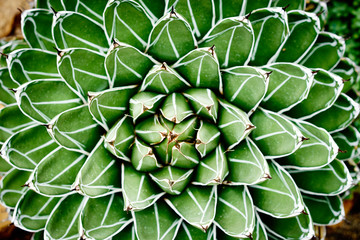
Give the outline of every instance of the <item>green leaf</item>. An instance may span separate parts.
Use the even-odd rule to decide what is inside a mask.
[[[107,239],[112,237],[120,232],[129,225],[132,221],[129,213],[123,211],[124,205],[123,199],[121,195],[117,194],[112,194],[107,196],[96,198],[89,198],[81,212],[81,225],[83,229],[85,236],[89,238],[98,239]]]
[[[300,62],[300,64],[310,68],[321,68],[325,70],[330,70],[334,68],[338,63],[343,56],[345,51],[345,40],[339,36],[329,32],[321,32],[318,37],[315,43],[312,47],[310,51],[306,54]]]
[[[46,197],[38,194],[31,190],[27,190],[22,196],[18,202],[14,211],[14,224],[18,227],[25,230],[31,232],[43,230],[48,219],[50,214],[58,202],[59,202],[60,198],[50,197]]]
[[[308,94],[307,98],[305,99],[287,112],[285,114],[294,118],[306,119],[311,117],[322,111],[323,111],[332,106],[335,101],[339,96],[343,87],[343,83],[342,79],[338,76],[330,72],[326,71],[322,69],[316,69],[313,83]]]
[[[287,20],[287,15],[285,11],[281,8],[263,8],[254,10],[249,17],[254,33],[255,39],[255,43],[250,62],[251,66],[261,66],[267,64],[276,53],[289,34],[289,28]],[[249,12],[249,9],[246,10]]]
[[[264,97],[268,87],[268,76],[260,69],[248,66],[241,66],[228,69],[222,71],[222,78],[224,86],[224,97],[225,99],[241,109],[247,112],[253,112],[257,107],[260,103]]]
[[[158,201],[150,207],[144,210],[137,212],[132,211],[137,238],[140,240],[148,240],[146,239],[159,240],[161,239],[166,240],[170,240],[174,239],[177,234],[179,228],[182,221],[172,210],[164,201]]]
[[[224,182],[229,185],[234,185],[255,184],[263,181],[270,177],[269,168],[267,163],[262,153],[250,138],[247,138],[243,141],[232,150],[225,154],[228,160],[229,175]]]
[[[16,91],[15,95],[19,106],[23,113],[35,121],[45,124],[49,123],[51,120],[53,118],[59,114],[67,110],[81,105],[81,101],[74,92],[70,90],[64,81],[60,80],[52,80],[49,79],[45,80],[37,80],[26,83],[20,86]]]
[[[283,116],[273,112],[264,109],[260,109],[253,114],[251,120],[256,127],[251,133],[251,137],[264,155],[265,157],[269,157],[277,158],[289,155],[295,152],[301,145],[304,139],[300,131],[296,126]]]
[[[73,90],[86,102],[84,98],[87,96],[89,91],[97,92],[108,88],[108,81],[104,65],[105,57],[101,54],[95,51],[86,49],[73,49],[69,50],[65,50],[64,52],[60,52],[60,57],[58,62],[58,66],[59,72],[62,77]]]
[[[104,139],[102,138],[97,144],[92,151],[81,168],[76,177],[76,179],[71,188],[86,196],[93,197],[98,197],[110,194],[121,191],[121,170],[120,163],[110,152],[106,150],[103,143]]]
[[[166,192],[172,195],[179,195],[187,186],[191,179],[192,173],[193,173],[193,169],[187,170],[174,167],[170,166],[165,166],[165,167],[155,172],[153,172],[149,174],[153,181],[158,184],[159,187]]]
[[[179,93],[174,93],[166,97],[166,98],[161,108],[160,107],[160,111],[164,117],[166,119],[175,123],[179,123],[181,122],[188,117],[192,115],[193,115],[193,111],[190,108],[184,96]]]
[[[4,88],[8,88],[8,90],[17,88],[19,85],[19,83],[18,83],[11,78],[9,70],[7,67],[0,67],[0,77],[1,83]]]
[[[93,119],[89,111],[88,106],[85,105],[67,110],[56,116],[48,126],[50,133],[55,140],[61,145],[71,150],[86,153],[90,152],[96,144],[102,132],[101,128]]]
[[[326,196],[332,196],[337,195],[344,192],[350,188],[352,184],[352,179],[349,171],[344,162],[338,160],[334,160],[329,164],[321,168],[310,170],[304,170],[288,169],[288,173],[289,172],[299,188],[303,192],[315,195]],[[321,181],[318,180],[321,179]],[[326,182],[326,184],[323,183]]]
[[[237,18],[227,18],[217,23],[208,33],[203,39],[199,47],[212,47],[214,44],[216,47],[216,53],[220,64],[220,68],[229,68],[235,66],[239,66],[246,65],[250,60],[250,56],[254,46],[254,41],[255,37],[250,21],[245,18],[241,19]]]
[[[205,156],[217,147],[219,143],[221,134],[218,128],[214,125],[206,121],[201,120],[200,122],[200,126],[198,129],[196,134],[195,147],[201,157]]]
[[[292,62],[296,63],[308,53],[315,42],[317,38],[320,31],[320,22],[318,17],[313,13],[306,12],[301,10],[296,10],[294,11],[290,11],[287,13],[289,28],[290,32],[287,38],[279,48],[277,53],[271,59],[277,62]],[[288,4],[289,8],[296,6],[288,1],[281,0],[276,2],[279,7],[283,7]],[[280,6],[278,2],[287,2]],[[302,0],[298,2],[306,2]]]
[[[338,132],[332,135],[333,138],[341,150],[342,151],[337,154],[337,159],[342,160],[346,160],[357,159],[360,155],[360,147],[359,149],[360,141],[360,133],[355,127],[351,126],[349,126],[349,127],[340,132]]]
[[[217,122],[219,105],[218,106],[217,96],[209,89],[193,88],[184,92],[184,96],[189,100],[190,105],[193,109],[195,114],[201,117],[206,118],[210,120],[215,123]]]
[[[105,67],[107,74],[109,82],[109,86],[112,87],[125,86],[142,83],[147,73],[148,73],[155,63],[155,61],[150,56],[143,53],[131,46],[130,46],[115,42],[114,45],[114,49],[110,51],[106,57],[105,62]]]
[[[132,148],[131,163],[137,171],[146,172],[154,171],[155,170],[161,167],[163,167],[158,162],[157,158],[154,153],[152,148],[146,144],[142,142],[137,139],[136,138]]]
[[[224,141],[228,149],[232,149],[233,148],[240,143],[243,139],[247,137],[254,128],[254,125],[250,121],[246,113],[240,109],[233,105],[220,100],[220,109],[219,114],[218,127],[220,131],[223,135]]]
[[[4,106],[11,104],[16,103],[15,95],[14,92],[3,84],[4,79],[3,81],[2,72],[0,68],[0,104]]]
[[[345,219],[345,212],[342,199],[338,196],[317,196],[305,194],[302,194],[305,203],[309,210],[311,217],[316,225],[333,225],[338,223]]]
[[[131,119],[129,116],[125,116],[119,120],[106,134],[105,138],[104,147],[108,150],[114,155],[119,158],[126,161],[130,161],[130,152],[131,148],[130,147],[133,143],[135,138],[134,127]]]
[[[204,231],[206,231],[214,221],[216,213],[217,195],[217,187],[189,186],[181,195],[175,196],[170,196],[167,198],[165,200],[173,210],[187,222],[192,225]]]
[[[9,171],[14,168],[13,166],[8,163],[8,161],[7,161],[2,157],[0,157],[0,176],[3,176],[4,175]]]
[[[109,89],[104,91],[95,93],[91,92],[89,94],[90,98],[89,109],[91,114],[96,122],[108,131],[117,121],[119,119],[127,112],[130,98],[136,93],[137,89],[135,85],[129,86]]]
[[[101,52],[106,52],[109,46],[108,41],[106,38],[102,25],[92,19],[86,15],[79,13],[67,11],[62,11],[56,13],[53,23],[52,28],[53,37],[57,48],[63,50],[69,48],[84,48]]]
[[[162,102],[165,95],[149,92],[139,92],[130,99],[129,104],[129,108],[130,114],[133,119],[134,123],[139,118],[149,117],[153,115],[158,109]]]
[[[25,40],[20,40],[20,39],[18,40],[12,40],[8,42],[3,40],[4,44],[0,43],[1,46],[0,49],[3,54],[7,54],[7,55],[15,51],[15,50],[29,48],[29,47]],[[1,55],[0,58],[0,67],[8,67],[7,61],[8,57],[5,55]],[[1,39],[0,41],[1,43]]]
[[[359,114],[360,110],[360,105],[356,102],[350,97],[342,93],[332,106],[324,111],[319,113],[308,120],[310,122],[316,125],[325,129],[331,133],[337,132],[342,130],[346,128],[356,119]]]
[[[215,5],[216,17],[216,21],[221,20],[225,18],[232,17],[241,16],[245,15],[244,11],[246,10],[245,8],[247,0],[236,0],[228,1],[220,0],[216,0],[214,1]]]
[[[194,49],[196,45],[196,41],[193,34],[190,26],[181,16],[176,13],[171,11],[157,22],[150,34],[147,49],[146,51],[155,58],[161,61],[169,63],[173,63],[183,56],[187,53]]]
[[[112,240],[138,240],[137,235],[136,237],[135,226],[132,224],[128,224],[123,230],[116,235],[112,237]]]
[[[151,145],[159,144],[160,143],[167,137],[168,133],[171,129],[169,129],[165,126],[164,126],[160,120],[158,115],[153,115],[153,116],[146,119],[135,126],[135,132],[138,137],[147,143]]]
[[[200,159],[197,153],[196,149],[196,145],[193,144],[195,143],[187,142],[176,142],[176,144],[172,147],[171,151],[171,160],[170,165],[172,166],[189,169],[195,167],[200,161]]]
[[[77,174],[86,160],[86,156],[81,154],[77,152],[69,151],[59,146],[42,159],[40,163],[36,167],[27,183],[30,187],[32,189],[38,193],[47,196],[62,196],[66,195],[71,194],[70,190],[72,190],[72,185],[76,178]]]
[[[44,239],[49,239],[58,240],[63,239],[74,240],[80,238],[79,228],[80,222],[80,214],[87,199],[78,194],[74,194],[66,197],[61,200],[54,209],[50,215],[45,227]]]
[[[292,154],[276,161],[282,165],[290,168],[309,169],[319,168],[328,164],[335,159],[338,153],[338,147],[336,143],[329,133],[324,129],[316,126],[310,123],[303,121],[299,121],[293,120],[293,123],[299,128],[301,133],[306,139],[297,151]]]
[[[279,165],[273,161],[269,161],[269,166],[270,174],[272,178],[262,183],[255,185],[248,186],[254,203],[258,211],[262,212],[274,217],[279,218],[286,218],[298,215],[304,210],[304,205],[299,189],[290,175],[286,170]]]
[[[22,22],[21,26],[24,37],[27,42],[31,48],[36,48],[51,51],[55,51],[54,46],[55,44],[52,36],[51,27],[53,20],[53,13],[48,9],[32,9],[30,10],[26,10],[22,15],[21,13]]]
[[[360,77],[358,67],[355,62],[354,62],[349,58],[341,58],[339,63],[337,65],[332,71],[335,74],[341,77],[346,80],[343,87],[342,92],[345,93],[349,91],[355,83],[358,83],[360,79],[358,78]]]
[[[176,236],[175,240],[215,240],[217,239],[216,236],[217,235],[215,227],[211,227],[205,232],[183,221]]]
[[[219,188],[218,197],[218,201],[215,220],[218,225],[220,229],[230,236],[240,238],[245,238],[251,236],[255,226],[255,212],[251,196],[247,188],[243,186],[231,187],[227,186],[223,186]]]
[[[265,69],[272,72],[269,77],[269,83],[267,91],[265,97],[262,101],[261,106],[267,109],[272,111],[281,113],[286,111],[301,102],[308,97],[309,92],[312,84],[313,84],[314,77],[310,69],[302,67],[303,66],[291,63],[277,63],[266,66]],[[291,94],[287,93],[291,92]]]
[[[1,204],[7,207],[12,209],[14,208],[21,197],[27,189],[27,188],[23,187],[23,186],[26,182],[30,176],[30,172],[18,170],[14,168],[9,171],[2,178],[0,181],[0,198]]]
[[[104,15],[104,21],[107,38],[109,42],[115,39],[120,42],[122,42],[133,46],[141,51],[145,50],[147,43],[148,38],[153,26],[151,20],[146,13],[143,7],[134,1],[117,0],[110,3],[106,8]]]
[[[122,175],[121,173],[122,179],[121,184],[122,188],[122,192],[125,204],[124,209],[128,211],[131,210],[137,211],[138,210],[142,210],[152,205],[161,197],[165,194],[165,192],[161,192],[156,188],[148,175],[139,172],[134,169],[130,164],[122,163]]]
[[[308,210],[305,211],[307,212],[302,214],[288,218],[276,218],[268,215],[262,214],[261,219],[265,226],[267,233],[272,236],[279,239],[311,239],[315,235],[313,223],[311,216],[308,214]]]
[[[288,3],[289,5],[287,9],[286,7],[286,11],[290,11],[292,12],[288,13],[294,12],[290,10],[297,10],[297,9],[301,10],[305,10],[306,4],[307,3],[306,0],[275,0],[277,1],[272,1],[271,4],[272,7],[283,7],[287,6]]]
[[[258,0],[256,1],[246,1],[246,8],[245,13],[250,13],[250,12],[260,8],[266,8],[271,6],[271,4],[272,0]],[[243,7],[245,7],[244,5]]]
[[[38,49],[19,49],[21,50],[14,51],[9,54],[7,59],[10,75],[14,82],[20,85],[33,80],[44,79],[56,79],[60,78],[57,67],[57,57],[56,53],[44,50]]]
[[[214,151],[202,159],[197,169],[196,176],[194,180],[193,184],[198,185],[217,185],[221,184],[229,173],[228,165],[228,161],[225,154],[224,148],[220,144]]]
[[[45,127],[40,125],[34,125],[19,131],[11,136],[4,144],[1,149],[1,156],[8,162],[17,167],[18,169],[30,171],[34,169],[40,161],[56,148],[58,147],[54,140],[50,137]]]

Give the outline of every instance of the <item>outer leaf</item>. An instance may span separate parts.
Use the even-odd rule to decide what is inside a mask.
[[[307,170],[309,171],[288,169],[288,171],[294,179],[297,185],[303,192],[315,195],[326,196],[332,196],[337,195],[344,192],[350,188],[352,184],[352,179],[349,171],[343,161],[334,160],[329,164],[319,169]],[[323,181],[319,181],[320,178]],[[326,184],[322,183],[326,182]]]
[[[217,234],[216,229],[215,227],[211,227],[205,232],[195,227],[190,225],[183,221],[180,227],[175,239],[178,240],[214,240],[218,239],[216,237]]]
[[[184,94],[184,95],[189,101],[190,106],[191,106],[196,114],[196,115],[212,120],[214,123],[217,122],[219,105],[218,106],[217,96],[209,89],[200,89],[195,88],[187,90]]]
[[[2,53],[5,54],[9,54],[14,51],[20,49],[22,49],[29,48],[29,47],[25,40],[14,40],[7,42],[3,40],[4,41],[0,41],[1,43],[0,42],[1,47],[0,48]],[[0,58],[0,67],[8,67],[7,62],[8,57],[5,56],[7,55],[1,55]]]
[[[360,134],[358,130],[354,127],[353,126],[349,126],[349,127],[340,132],[333,134],[333,139],[334,139],[336,143],[342,151],[338,153],[337,158],[337,159],[342,160],[346,160],[357,159],[360,155],[359,143],[360,141]]]
[[[271,2],[271,6],[282,7],[286,6],[286,4],[289,4],[289,7],[285,9],[288,11],[299,9],[300,10],[305,10],[306,5],[306,1],[304,0],[274,0]]]
[[[141,210],[146,208],[150,206],[156,202],[159,198],[165,194],[164,192],[160,192],[155,187],[152,182],[148,176],[135,170],[131,165],[123,163],[122,166],[122,179],[121,183],[123,196],[125,204],[124,210]]]
[[[132,97],[129,102],[129,108],[130,114],[133,119],[134,123],[138,118],[142,118],[152,116],[158,109],[165,95],[149,92],[139,92],[139,93]]]
[[[109,151],[106,150],[103,144],[103,139],[101,139],[95,147],[87,158],[85,163],[81,168],[72,187],[74,189],[80,193],[90,197],[98,197],[120,191],[121,182],[120,177],[121,171],[120,164]]]
[[[270,7],[271,5],[272,0],[259,0],[257,1],[246,1],[246,8],[245,13],[249,13],[257,9]]]
[[[72,240],[79,239],[80,235],[79,232],[80,214],[83,207],[87,199],[78,194],[74,194],[64,198],[59,202],[50,215],[49,219],[46,224],[45,229],[44,235],[44,239],[65,239]]]
[[[0,68],[0,103],[3,107],[4,106],[11,104],[16,103],[16,101],[14,93],[11,89],[7,88],[3,83],[4,79],[3,81],[2,72]]]
[[[90,198],[86,203],[81,213],[81,225],[83,229],[85,236],[89,238],[98,239],[107,239],[115,235],[120,232],[128,226],[132,221],[128,212],[122,211],[124,206],[123,197],[122,199],[121,195],[114,194],[103,197],[97,198]]]
[[[20,86],[16,91],[15,95],[19,106],[22,111],[26,115],[35,121],[45,124],[49,123],[52,118],[61,113],[67,110],[81,105],[81,101],[74,92],[70,90],[64,81],[60,80],[52,80],[49,79],[45,80],[37,80],[29,82]]]
[[[0,77],[1,83],[4,87],[9,88],[16,88],[20,85],[11,78],[9,70],[7,66],[5,67],[0,67]]]
[[[251,196],[246,187],[240,186],[238,187],[220,187],[218,200],[217,209],[215,220],[221,230],[232,237],[243,238],[251,236],[255,226],[255,212]]]
[[[229,1],[219,0],[215,0],[216,21],[221,20],[225,18],[237,16],[241,16],[245,15],[246,5],[247,1],[245,0],[235,0],[228,2]]]
[[[46,155],[59,146],[55,142],[49,135],[46,129],[46,127],[42,126],[35,125],[19,131],[10,137],[4,144],[1,149],[1,156],[5,159],[10,163],[20,169],[25,170],[30,170],[34,169],[37,165]]]
[[[111,238],[113,239],[111,240],[138,240],[137,235],[136,237],[135,226],[133,224],[129,224],[128,226],[119,233]]]
[[[358,67],[355,62],[348,58],[341,58],[341,59],[337,66],[331,71],[346,80],[344,84],[344,88],[341,91],[345,93],[351,89],[354,84],[359,82],[360,78],[359,71]]]
[[[131,159],[131,162],[134,167],[137,171],[146,172],[154,171],[155,170],[161,167],[161,166],[158,162],[157,157],[155,156],[152,148],[146,144],[142,142],[137,139],[136,138],[134,143],[133,143]]]
[[[18,202],[14,211],[14,224],[18,227],[30,232],[43,230],[50,214],[57,203],[59,202],[60,198],[50,197],[46,197],[38,194],[30,190],[27,190]]]
[[[248,186],[255,205],[258,211],[263,212],[271,216],[278,218],[286,218],[298,215],[304,210],[304,204],[300,192],[295,183],[288,172],[274,161],[269,161],[269,168],[272,179],[266,181],[262,183],[256,185]]]
[[[164,201],[158,201],[150,207],[144,210],[137,212],[132,212],[134,220],[135,227],[137,238],[140,240],[145,240],[149,239],[158,240],[162,239],[166,240],[170,240],[174,239],[177,234],[179,228],[182,221],[172,210]]]
[[[189,186],[181,195],[177,196],[172,196],[165,200],[176,213],[189,223],[194,226],[205,231],[208,229],[214,220],[215,216],[217,200],[217,186],[209,187],[193,186]]]

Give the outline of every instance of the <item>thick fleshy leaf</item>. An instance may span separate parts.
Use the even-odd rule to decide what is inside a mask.
[[[174,239],[177,233],[181,223],[182,219],[177,216],[167,204],[163,201],[158,201],[150,207],[144,210],[137,212],[132,211],[137,238],[140,240],[146,240],[150,239],[155,240],[170,240]]]
[[[0,67],[8,67],[7,61],[8,57],[7,55],[11,53],[16,50],[21,49],[29,48],[29,47],[25,40],[19,39],[17,40],[12,40],[8,42],[4,40],[0,41],[0,51],[6,55],[1,55],[0,58]]]
[[[106,34],[109,42],[115,39],[120,42],[122,42],[133,46],[142,51],[146,49],[148,37],[152,29],[152,22],[146,13],[145,9],[140,6],[139,4],[134,1],[128,1],[118,0],[110,3],[106,8],[104,15],[104,19]]]
[[[168,133],[171,129],[169,129],[161,123],[161,120],[158,115],[153,115],[155,116],[150,117],[136,125],[135,128],[135,132],[138,137],[147,143],[151,145],[154,145],[160,143],[167,137]]]
[[[151,173],[150,172],[150,176],[154,182],[156,182],[161,189],[170,194],[175,195],[179,195],[187,186],[191,179],[192,174],[193,170],[187,170],[174,167],[171,166],[167,166],[155,172]]]
[[[23,113],[35,121],[45,124],[49,123],[52,118],[63,112],[67,110],[81,105],[82,102],[75,93],[71,91],[64,81],[60,80],[53,80],[47,79],[45,80],[38,80],[32,81],[22,85],[17,89],[15,95],[19,106]]]
[[[343,87],[342,92],[346,93],[347,92],[351,89],[354,84],[359,82],[360,81],[359,77],[360,79],[359,69],[355,62],[353,61],[349,58],[341,58],[340,62],[337,65],[332,71],[334,73],[346,80]]]
[[[229,174],[225,181],[226,184],[233,185],[255,184],[261,182],[271,177],[270,176],[268,165],[262,153],[250,138],[247,138],[243,141],[231,151],[226,154],[228,161]]]
[[[197,131],[196,136],[195,146],[197,150],[201,157],[205,156],[217,147],[219,143],[221,134],[218,128],[214,125],[206,121],[201,120],[203,121],[200,121],[200,126]]]
[[[164,11],[166,11],[166,4],[168,4],[169,3],[165,0],[156,1],[148,0],[133,0],[139,3],[146,11],[146,12],[153,22],[155,22],[164,15]]]
[[[205,231],[208,229],[213,222],[216,214],[217,194],[217,187],[189,186],[181,195],[177,196],[172,196],[165,199],[165,200],[175,212],[185,220],[185,221],[194,226]]]
[[[243,238],[251,236],[255,226],[255,212],[251,196],[247,188],[243,186],[232,187],[228,186],[223,187],[221,186],[218,193],[218,201],[215,220],[218,225],[220,229],[230,236],[239,238]]]
[[[249,188],[254,204],[257,208],[258,211],[263,212],[271,216],[278,218],[286,218],[298,215],[304,210],[304,204],[299,189],[290,175],[286,170],[279,165],[273,161],[269,161],[269,166],[270,174],[272,178],[262,183],[255,185],[250,185]]]
[[[97,197],[121,191],[121,168],[120,163],[111,153],[105,149],[102,138],[95,147],[87,158],[85,163],[81,168],[72,187],[74,189],[80,193],[90,197]]]
[[[60,239],[74,240],[80,238],[79,228],[80,222],[80,214],[83,207],[87,199],[77,194],[72,194],[62,199],[57,205],[54,210],[50,215],[45,227],[44,239],[61,240]]]
[[[27,184],[36,192],[46,196],[61,196],[71,194],[70,190],[72,190],[72,185],[76,178],[77,174],[86,160],[86,156],[81,154],[77,152],[69,151],[59,146],[45,157],[42,160],[36,167],[33,172]]]
[[[213,152],[201,160],[196,173],[193,184],[200,185],[217,185],[221,184],[229,173],[228,165],[228,161],[224,151],[223,147],[219,145]]]
[[[311,87],[308,95],[306,99],[305,99],[287,112],[285,114],[294,118],[306,119],[311,117],[319,112],[323,111],[332,106],[335,101],[339,96],[344,85],[342,79],[338,76],[330,72],[326,71],[322,69],[316,69],[313,83]]]
[[[16,205],[19,200],[25,192],[27,189],[23,186],[26,182],[30,176],[30,172],[18,170],[14,168],[7,172],[5,176],[3,176],[0,182],[0,200],[1,204],[9,208],[15,208]]]
[[[84,99],[87,95],[89,91],[97,92],[108,88],[108,81],[104,65],[105,57],[95,51],[86,49],[71,49],[64,52],[59,53],[60,57],[58,62],[58,66],[59,72],[63,78],[74,91],[78,93],[78,95]]]
[[[9,69],[6,67],[0,67],[0,77],[1,83],[4,88],[8,88],[9,91],[14,92],[9,89],[14,89],[18,87],[19,85],[19,83],[13,80],[10,75]]]
[[[160,111],[164,117],[166,119],[175,123],[179,123],[181,122],[188,117],[192,115],[193,115],[193,111],[190,108],[188,103],[184,96],[178,93],[174,93],[166,97],[166,98],[161,108],[160,107]]]
[[[299,129],[292,123],[289,120],[278,114],[264,109],[260,109],[253,114],[251,120],[256,127],[251,134],[251,138],[260,149],[264,156],[271,158],[271,157],[276,158],[289,155],[296,151],[301,145],[304,139]]]
[[[271,2],[271,6],[280,7],[286,7],[288,3],[289,6],[286,9],[286,11],[297,10],[305,10],[306,4],[307,3],[306,0],[274,0],[272,1]]]
[[[205,232],[183,221],[176,236],[175,240],[214,240],[218,239],[216,237],[217,234],[216,229],[215,227],[211,227]]]
[[[195,48],[196,42],[190,26],[182,17],[174,12],[172,11],[166,15],[158,21],[152,30],[149,39],[147,50],[147,52],[155,58],[161,61],[169,63],[174,63],[181,57]]]
[[[268,78],[264,72],[257,68],[252,67],[248,66],[239,66],[222,71],[222,78],[224,86],[224,97],[225,99],[241,109],[247,112],[254,111],[260,103],[264,97],[267,90],[268,84]]]
[[[267,8],[271,6],[271,4],[272,0],[264,0],[250,1],[246,0],[246,6],[242,6],[247,8],[245,8],[245,13],[249,13],[257,9],[262,8]]]
[[[119,119],[126,113],[129,107],[129,101],[132,96],[136,93],[137,89],[135,85],[131,85],[129,86],[109,89],[102,92],[95,93],[89,92],[90,97],[89,110],[95,121],[99,123],[102,127],[108,131],[116,122]]]
[[[5,159],[10,163],[15,166],[19,169],[26,170],[30,170],[34,169],[41,160],[48,154],[58,147],[54,140],[50,137],[47,131],[45,126],[34,125],[19,131],[10,137],[4,144],[1,149],[1,156]]]
[[[10,75],[14,82],[18,83],[19,85],[33,80],[42,79],[60,78],[58,72],[56,63],[57,59],[56,53],[38,49],[19,49],[21,50],[14,51],[9,54],[7,59]]]
[[[79,107],[73,108],[63,112],[52,120],[52,121],[48,126],[50,133],[53,137],[60,145],[72,150],[87,153],[91,151],[98,141],[100,134],[101,136],[102,131],[101,127],[94,121],[89,111],[88,106],[83,105]]]
[[[106,57],[105,63],[105,67],[107,74],[109,82],[109,86],[111,87],[126,86],[136,84],[140,84],[155,63],[155,62],[150,56],[146,55],[135,48],[134,47],[114,42],[114,49],[110,51]]]
[[[81,225],[83,229],[85,236],[90,238],[97,239],[106,239],[111,237],[122,231],[122,230],[132,222],[130,213],[123,211],[124,205],[123,199],[121,195],[116,194],[112,194],[104,197],[96,198],[89,198],[81,212]]]
[[[157,111],[163,100],[165,96],[165,95],[149,92],[139,92],[139,93],[135,95],[130,99],[129,104],[129,110],[130,114],[133,119],[134,123],[138,118],[142,118],[151,116]]]
[[[309,210],[311,216],[315,224],[320,225],[331,225],[336,224],[342,221],[345,217],[345,212],[342,199],[338,196],[317,196],[305,194],[302,194],[305,203]]]
[[[219,114],[218,127],[220,131],[223,135],[224,141],[228,149],[232,149],[233,148],[240,143],[243,139],[247,137],[254,128],[254,125],[250,121],[246,113],[240,109],[231,104],[225,103],[227,102],[220,101],[220,109]]]
[[[229,2],[229,1],[220,0],[216,0],[214,1],[215,5],[216,17],[216,21],[221,20],[225,18],[232,17],[241,16],[245,15],[246,5],[247,0],[234,0]]]
[[[360,147],[359,149],[360,141],[360,132],[355,127],[351,126],[350,126],[349,127],[340,132],[333,134],[333,138],[341,151],[337,154],[337,159],[342,160],[346,160],[357,159],[360,155]]]
[[[201,42],[200,47],[212,47],[214,44],[216,47],[216,53],[220,64],[220,68],[229,68],[235,66],[240,66],[245,65],[249,62],[251,53],[253,49],[254,45],[255,36],[251,24],[247,18],[228,18],[221,21],[214,26],[204,38]]]
[[[54,40],[58,49],[63,50],[69,48],[85,48],[101,52],[106,52],[109,46],[102,25],[92,19],[86,15],[79,13],[68,11],[60,11],[55,14],[55,16],[52,27],[52,31]]]
[[[154,153],[152,148],[145,143],[142,142],[137,139],[135,139],[135,141],[132,147],[132,149],[131,162],[134,168],[138,171],[144,172],[148,172],[153,171],[161,167],[161,166],[158,162],[157,158]]]
[[[105,138],[104,147],[108,150],[114,155],[119,158],[126,161],[130,161],[130,155],[131,145],[133,144],[135,137],[134,131],[134,127],[132,121],[129,116],[125,116],[119,120],[106,134]]]
[[[206,118],[213,121],[213,122],[217,122],[218,113],[218,109],[219,107],[216,95],[209,89],[202,89],[195,88],[187,90],[183,95],[187,98],[190,105],[193,109],[195,114],[201,117]]]
[[[175,92],[183,91],[190,87],[190,84],[183,78],[165,63],[161,65],[155,65],[149,72],[146,76],[142,84],[140,91],[147,91],[160,93],[165,94],[169,94]]]
[[[289,33],[289,29],[286,12],[281,8],[264,8],[253,11],[249,17],[249,19],[252,25],[255,37],[255,45],[251,57],[250,64],[254,66],[261,66],[267,64],[271,58],[275,55],[279,48],[285,40]]]
[[[338,153],[339,149],[333,138],[331,136],[325,129],[318,127],[310,123],[303,121],[298,121],[294,120],[293,122],[299,129],[301,133],[306,139],[297,151],[290,155],[283,158],[276,160],[283,166],[292,168],[311,169],[318,168],[324,166],[328,164],[335,159]]]
[[[53,14],[50,10],[40,9],[32,9],[28,10],[21,14],[21,20],[22,24],[21,25],[23,34],[25,39],[31,48],[37,48],[51,51],[55,51],[53,47],[55,46],[54,39],[53,41],[51,29],[49,26],[51,26],[53,21]]]
[[[331,107],[324,111],[319,113],[308,120],[310,122],[316,125],[325,129],[329,132],[332,133],[340,131],[346,128],[356,119],[359,114],[360,110],[360,105],[356,102],[350,97],[342,93],[339,97]]]
[[[261,219],[265,226],[267,233],[275,238],[280,239],[299,239],[308,240],[312,239],[315,234],[314,230],[313,221],[306,208],[306,212],[302,214],[288,218],[276,218],[268,215],[262,214]]]
[[[273,61],[280,62],[292,62],[296,63],[307,54],[315,42],[317,38],[320,31],[320,22],[316,14],[303,11],[299,11],[295,10],[287,13],[289,29],[290,31],[289,35],[280,47],[277,53],[272,58]],[[283,1],[272,1],[277,3],[282,2],[287,2],[279,7],[283,7],[288,4],[289,8],[295,7],[291,2],[289,5],[288,1],[281,0]],[[306,1],[300,0],[304,2]]]
[[[304,170],[288,169],[288,173],[289,172],[299,188],[303,192],[315,195],[328,196],[332,196],[337,195],[344,192],[350,188],[352,184],[352,179],[349,171],[344,162],[338,160],[334,160],[329,164],[321,168],[310,170]],[[321,181],[318,180],[321,179]],[[326,184],[323,183],[326,182]]]
[[[305,99],[306,99],[309,93],[314,77],[311,70],[300,65],[289,63],[276,63],[266,66],[265,69],[267,71],[271,71],[269,78],[269,83],[267,91],[265,97],[262,101],[261,106],[269,110],[276,112],[282,112],[286,111]]]
[[[0,103],[3,107],[4,106],[11,104],[16,103],[15,95],[13,91],[5,86],[4,86],[1,74],[1,69],[0,71]]]
[[[7,161],[2,157],[0,157],[0,176],[3,176],[4,175],[9,171],[14,168],[12,165],[10,165],[8,161]]]
[[[196,150],[196,146],[194,143],[188,142],[178,142],[172,147],[171,160],[170,165],[173,166],[188,169],[193,168],[200,162],[200,158]]]
[[[222,92],[222,85],[221,81],[219,65],[215,51],[215,47],[208,48],[199,48],[192,51],[187,54],[176,62],[172,67],[181,74],[184,78],[188,80],[191,85],[198,88],[210,88],[216,91]]]
[[[343,56],[345,51],[345,43],[344,39],[332,33],[326,32],[321,32],[318,37],[315,43],[310,50],[304,57],[300,62],[302,66],[303,65],[310,68],[321,68],[325,70],[330,70],[334,68],[338,63]]]
[[[39,231],[44,228],[50,214],[58,202],[59,202],[60,198],[52,197],[46,197],[38,194],[31,190],[27,190],[18,202],[14,211],[14,224],[18,227],[27,231],[33,232],[34,231]]]
[[[135,226],[133,224],[129,224],[120,232],[116,235],[112,237],[112,240],[138,240],[136,234],[135,230]]]
[[[150,206],[156,202],[159,198],[165,194],[165,192],[160,192],[154,184],[148,175],[141,173],[137,171],[130,165],[126,163],[122,163],[122,179],[121,184],[122,188],[122,192],[125,204],[124,206],[124,210],[132,210],[136,211],[138,210],[142,210]]]

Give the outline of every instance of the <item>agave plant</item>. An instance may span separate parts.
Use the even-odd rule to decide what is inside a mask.
[[[22,12],[22,28],[26,42],[11,42],[2,47],[4,66],[0,70],[1,85],[0,98],[4,107],[0,113],[1,168],[2,174],[0,200],[9,210],[15,225],[30,232],[35,232],[34,239],[190,239],[311,239],[314,235],[314,225],[328,225],[337,223],[345,217],[340,195],[357,183],[360,133],[351,124],[360,112],[353,87],[358,81],[357,67],[351,60],[342,58],[346,46],[342,38],[322,30],[319,14],[305,11],[305,0],[284,1],[280,0],[249,1],[243,0],[146,0],[78,1],[44,0],[37,3],[38,8]]]

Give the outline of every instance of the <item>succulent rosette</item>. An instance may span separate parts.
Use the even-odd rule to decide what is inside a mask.
[[[351,125],[360,112],[354,87],[358,82],[357,66],[349,59],[343,57],[346,42],[340,37],[322,30],[321,9],[313,7],[311,12],[305,11],[305,1],[187,0],[149,0],[77,1],[46,0],[37,2],[37,8],[22,12],[22,28],[26,42],[16,41],[2,45],[0,101],[4,107],[0,112],[1,170],[1,203],[8,208],[17,227],[36,233],[33,239],[138,239],[142,240],[191,239],[310,239],[315,235],[314,226],[336,224],[345,217],[341,195],[359,181],[358,168],[360,134],[356,126]]]

